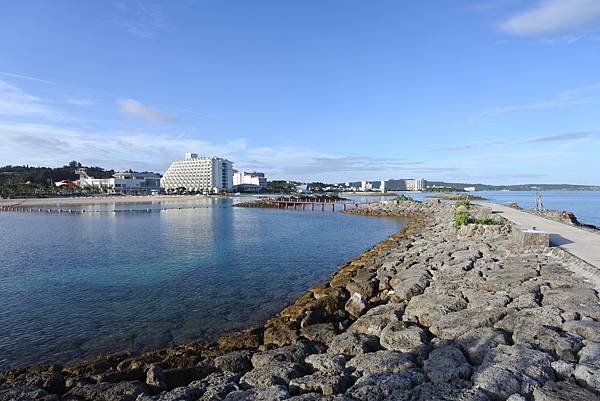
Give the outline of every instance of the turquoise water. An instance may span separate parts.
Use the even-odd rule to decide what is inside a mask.
[[[64,214],[0,212],[0,369],[48,361],[64,362],[97,354],[122,350],[143,351],[202,338],[214,338],[222,333],[262,322],[310,286],[327,278],[337,265],[379,242],[402,227],[406,221],[398,219],[346,215],[339,213],[265,209],[233,208],[231,199],[211,198],[192,202],[152,204],[87,206],[85,214]]]

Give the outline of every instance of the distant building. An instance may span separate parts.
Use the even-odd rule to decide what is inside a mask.
[[[427,181],[423,179],[389,179],[387,180],[381,181],[379,188],[382,192],[393,191],[423,191],[427,186]]]
[[[233,170],[233,187],[235,191],[246,192],[259,192],[265,190],[267,187],[267,180],[264,173],[260,172],[245,172]]]
[[[477,189],[473,186],[469,187],[465,187],[464,190],[466,192],[473,192]]]
[[[173,162],[160,181],[160,187],[167,191],[172,191],[180,189],[184,189],[191,192],[199,192],[216,193],[225,191],[230,192],[233,190],[232,161],[217,157],[199,157],[194,153],[186,153],[185,159]]]
[[[84,168],[76,169],[76,174],[80,177],[77,181],[77,185],[82,188],[91,188],[109,193],[126,194],[149,194],[160,191],[160,174],[148,172],[117,172],[110,178],[102,178],[100,179],[89,176]]]
[[[114,193],[135,194],[148,194],[160,192],[160,182],[161,178],[160,174],[147,172],[118,172],[113,175],[112,181],[114,180]]]

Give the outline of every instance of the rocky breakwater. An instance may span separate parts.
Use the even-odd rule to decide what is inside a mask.
[[[62,400],[69,401],[114,400],[143,401],[226,400],[363,401],[508,400],[512,401],[597,400],[600,389],[600,299],[590,284],[567,269],[565,263],[553,258],[546,249],[519,249],[511,240],[509,225],[453,228],[454,205],[407,202],[379,204],[352,213],[412,216],[412,222],[406,228],[343,266],[325,283],[314,286],[260,328],[225,335],[215,344],[196,343],[136,356],[121,353],[67,366],[42,366],[5,372],[0,375],[0,400]]]

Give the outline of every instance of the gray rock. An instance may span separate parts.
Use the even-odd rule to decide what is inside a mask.
[[[307,339],[311,341],[319,342],[325,344],[329,343],[337,334],[337,331],[332,323],[319,323],[305,326],[301,328],[301,335]]]
[[[527,401],[527,399],[519,394],[514,394],[509,397],[508,397],[506,401]]]
[[[349,327],[348,331],[352,333],[373,335],[378,337],[387,324],[400,321],[405,305],[403,304],[387,304],[370,309],[367,313],[360,317]]]
[[[429,328],[432,333],[437,336],[444,339],[454,339],[481,327],[491,327],[497,322],[505,316],[507,312],[506,308],[494,308],[490,310],[485,310],[467,309],[452,313],[442,317],[442,318]]]
[[[301,376],[307,373],[304,366],[296,363],[288,362],[273,362],[273,363],[256,368],[242,376],[239,382],[254,387],[267,387],[275,385],[287,385],[290,380]]]
[[[220,401],[230,392],[239,390],[237,383],[239,376],[232,372],[226,372],[222,373],[215,373],[208,376],[200,382],[204,387],[204,392],[199,401]]]
[[[58,397],[54,394],[50,394],[46,391],[42,389],[32,386],[17,386],[6,389],[0,390],[0,401],[58,401]]]
[[[526,309],[521,310],[515,313],[510,314],[495,324],[494,327],[507,331],[512,333],[517,326],[547,326],[560,328],[562,324],[561,311],[560,309],[554,306],[545,306],[545,307]]]
[[[585,365],[592,368],[596,369],[600,369],[600,342],[590,341],[580,352],[579,364]],[[600,338],[597,339],[600,340]]]
[[[536,348],[549,353],[559,359],[574,362],[577,360],[577,353],[581,348],[581,337],[574,335],[570,335],[557,328],[550,326],[527,324],[520,324],[514,329],[513,338],[514,344],[522,344],[527,343],[532,345]]]
[[[250,351],[233,351],[218,357],[214,359],[214,363],[216,368],[222,371],[228,371],[238,373],[242,373],[252,369],[253,366],[251,362],[252,352]]]
[[[386,350],[358,355],[347,362],[346,367],[351,369],[361,375],[369,375],[381,373],[398,372],[410,368],[416,367],[416,363],[412,354]]]
[[[61,400],[68,401],[134,401],[139,395],[148,394],[150,390],[145,384],[137,382],[122,382],[120,383],[108,383],[92,384],[74,387],[64,394]]]
[[[466,333],[457,338],[456,343],[459,347],[466,355],[470,363],[474,365],[480,365],[489,351],[500,344],[506,345],[510,343],[505,333],[490,327],[482,327]]]
[[[484,391],[474,388],[469,388],[462,385],[443,383],[425,383],[416,387],[412,392],[412,396],[408,399],[411,401],[491,401],[490,397],[486,395]]]
[[[377,337],[364,334],[348,333],[342,333],[334,338],[330,343],[327,351],[329,354],[353,356],[364,353],[376,351],[380,348],[379,344],[379,340]]]
[[[151,388],[162,391],[167,389],[166,378],[164,370],[158,365],[154,364],[148,369],[146,376],[146,384]]]
[[[535,387],[542,386],[546,381],[555,379],[554,372],[551,366],[552,358],[547,354],[524,345],[514,346],[499,345],[488,353],[483,362],[472,379],[475,386],[487,392],[495,399],[504,399],[513,394],[530,395]]]
[[[351,381],[349,377],[343,374],[335,373],[329,373],[321,371],[313,374],[290,380],[289,391],[293,394],[297,394],[311,392],[319,392],[326,395],[336,394],[344,392],[348,388],[351,383]]]
[[[384,328],[381,334],[380,341],[382,347],[386,349],[404,352],[409,352],[413,353],[420,359],[425,357],[429,349],[427,335],[423,329],[417,326],[409,326],[403,322],[392,322]]]
[[[411,316],[415,316],[421,324],[429,327],[442,317],[450,313],[461,310],[467,307],[467,301],[461,297],[449,294],[432,292],[428,290],[426,293],[412,297],[405,310],[405,314]]]
[[[600,400],[599,396],[574,384],[567,382],[548,382],[542,387],[535,388],[533,391],[533,397],[534,401],[596,401]]]
[[[360,317],[368,308],[368,303],[367,299],[362,296],[358,293],[354,292],[348,300],[345,305],[345,309],[349,314],[355,318]]]
[[[581,364],[576,366],[573,376],[575,377],[577,384],[578,384],[594,391],[595,392],[600,393],[600,370]]]
[[[253,366],[256,368],[270,364],[274,362],[289,362],[302,363],[306,357],[311,353],[312,349],[308,344],[302,343],[298,343],[293,345],[285,346],[262,352],[258,352],[252,355],[251,361]]]
[[[411,269],[400,272],[389,281],[393,289],[393,295],[391,299],[394,301],[410,301],[411,298],[416,295],[422,294],[429,284],[431,280],[431,275],[426,270],[416,269]]]
[[[561,360],[558,360],[551,363],[551,365],[555,373],[556,378],[560,380],[567,380],[571,377],[574,372],[575,368],[575,364]]]
[[[285,386],[269,386],[271,387],[254,388],[247,390],[230,392],[222,401],[275,401],[286,400],[290,398],[290,396]]]
[[[591,320],[574,320],[570,321],[567,321],[562,325],[562,329],[566,331],[574,333],[588,340],[592,340],[597,337],[600,337],[600,322]]]
[[[424,381],[424,375],[415,369],[406,369],[399,372],[388,373],[369,375],[359,378],[356,382],[345,394],[357,400],[364,401],[395,400],[405,394],[416,386]]]
[[[343,355],[317,354],[312,354],[305,358],[305,363],[311,366],[314,370],[333,372],[340,372],[344,370],[345,365],[348,359]]]
[[[543,298],[542,305],[553,305],[565,311],[573,311],[583,315],[588,316],[596,320],[600,320],[600,306],[598,297],[595,290],[591,288],[576,287],[567,285],[556,288],[548,289],[542,292]]]
[[[424,362],[423,370],[429,379],[435,383],[444,383],[455,382],[461,379],[469,379],[472,369],[462,352],[456,347],[448,345],[449,346],[442,346],[431,351],[428,357]]]
[[[377,279],[371,278],[372,279],[356,281],[356,280],[351,281],[346,285],[346,289],[350,295],[351,294],[358,293],[360,297],[368,299],[374,297],[379,287],[379,283]]]

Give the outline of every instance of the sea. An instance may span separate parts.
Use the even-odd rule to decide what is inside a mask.
[[[224,333],[262,323],[311,286],[328,278],[338,265],[359,254],[402,228],[406,223],[405,219],[346,215],[338,212],[243,208],[233,207],[234,203],[245,199],[205,197],[189,202],[179,202],[99,205],[67,208],[87,211],[76,213],[0,212],[0,370],[45,362],[64,363],[101,354],[122,351],[142,352],[201,339],[213,340]]]

